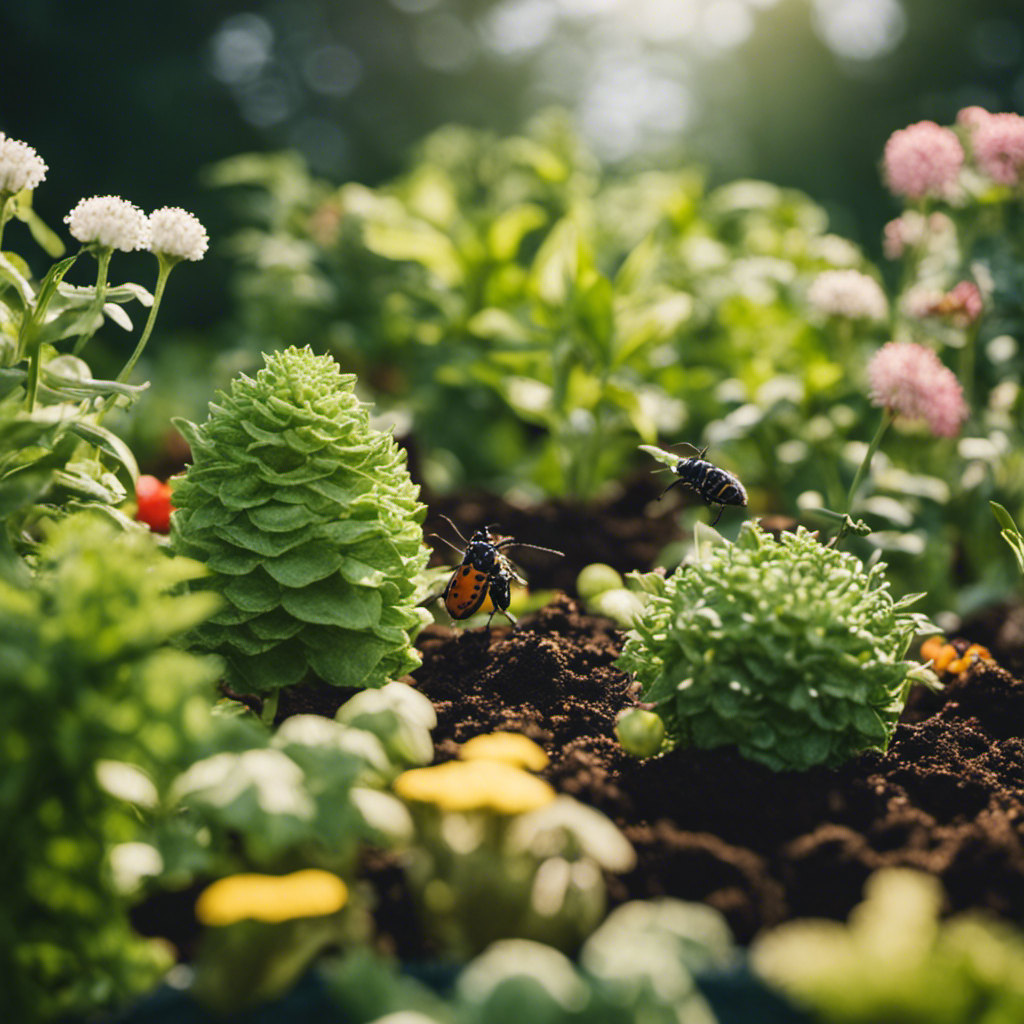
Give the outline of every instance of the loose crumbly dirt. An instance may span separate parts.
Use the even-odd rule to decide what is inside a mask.
[[[515,628],[469,631],[429,627],[418,641],[425,661],[414,675],[415,685],[434,702],[439,721],[435,736],[438,759],[453,757],[459,744],[476,734],[497,730],[519,730],[543,745],[552,761],[545,774],[560,789],[607,812],[638,849],[637,869],[610,882],[614,901],[665,894],[709,903],[723,912],[741,941],[749,941],[757,931],[798,915],[844,918],[861,898],[864,879],[880,866],[915,866],[941,878],[950,911],[980,906],[1012,919],[1024,918],[1024,684],[999,667],[977,664],[939,693],[914,694],[887,754],[865,753],[840,769],[780,774],[740,758],[733,749],[681,750],[640,762],[623,753],[613,737],[616,715],[638,702],[636,688],[614,665],[623,638],[609,620],[585,616],[575,602],[563,596]]]

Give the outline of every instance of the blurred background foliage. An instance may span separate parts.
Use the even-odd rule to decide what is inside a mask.
[[[0,13],[6,75],[0,129],[35,146],[52,167],[35,207],[55,227],[80,196],[114,191],[147,208],[176,203],[199,214],[214,240],[211,258],[178,279],[141,376],[155,379],[128,437],[147,469],[167,442],[170,415],[201,418],[213,389],[254,365],[260,349],[307,341],[360,372],[366,394],[394,419],[402,408],[436,449],[426,466],[439,490],[480,481],[502,489],[521,479],[531,495],[590,493],[617,474],[638,440],[705,440],[752,488],[753,511],[796,512],[805,493],[837,506],[856,462],[845,441],[866,442],[875,427],[856,368],[890,333],[867,324],[842,360],[855,371],[836,380],[837,326],[809,318],[804,295],[815,274],[830,266],[862,269],[898,289],[899,265],[881,259],[881,228],[901,207],[884,189],[877,164],[891,132],[924,117],[947,125],[969,103],[1000,111],[1024,108],[1024,18],[1009,0],[589,0],[183,0],[175,5],[4,0]],[[1019,412],[1017,386],[990,404],[996,384],[1020,378],[1017,342],[988,359],[988,341],[1017,334],[1020,282],[996,275],[993,316],[978,343],[978,448],[900,441],[891,473],[875,480],[874,511],[892,524],[886,554],[936,567],[934,603],[948,608],[950,585],[980,582],[978,571],[958,571],[964,545],[990,539],[976,520],[994,495],[1019,513],[1021,467],[1004,458],[993,481],[990,457],[1015,446],[1004,431]],[[637,319],[646,308],[677,333],[681,360]],[[726,184],[745,177],[773,183],[759,196]],[[558,262],[574,264],[568,293],[552,286]],[[543,114],[554,106],[568,110],[572,130]],[[980,254],[963,250],[952,257],[958,273]],[[523,139],[540,140],[546,156],[523,154]],[[433,230],[430,252],[408,246]],[[94,364],[105,375],[103,341],[98,338]],[[455,122],[476,131],[436,132]]]
[[[1012,110],[1024,105],[1024,24],[1013,0],[674,0],[212,0],[184,0],[172,5],[110,0],[101,5],[60,3],[56,0],[6,0],[0,7],[5,73],[0,129],[35,146],[59,172],[37,198],[41,211],[55,221],[81,196],[111,190],[145,206],[190,202],[216,218],[215,203],[193,197],[199,167],[239,151],[298,148],[319,176],[374,184],[400,171],[414,142],[442,123],[458,122],[507,134],[539,110],[557,103],[575,112],[584,139],[609,162],[672,164],[683,158],[708,163],[714,182],[753,176],[804,190],[834,213],[833,229],[876,247],[878,226],[891,206],[874,173],[881,147],[892,129],[925,117],[947,124],[965,104]],[[215,316],[214,291],[196,285],[192,298],[178,296],[183,317]]]

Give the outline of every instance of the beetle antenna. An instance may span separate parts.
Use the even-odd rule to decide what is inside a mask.
[[[669,446],[670,448],[679,446],[680,445],[685,445],[691,448],[695,452],[697,453],[696,457],[702,460],[708,449],[708,445],[701,449],[689,442],[680,442]]]
[[[445,515],[439,514],[440,518],[444,519],[452,528],[463,543],[468,545],[469,541],[464,536],[452,520]]]
[[[436,533],[425,535],[425,539],[430,538],[436,538],[446,544],[461,555],[464,554],[464,551],[442,536]]]
[[[517,541],[511,538],[496,543],[495,548],[519,547],[523,547],[555,554],[564,557],[564,553],[555,549]]]

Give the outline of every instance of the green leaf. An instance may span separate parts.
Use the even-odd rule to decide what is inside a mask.
[[[350,585],[336,576],[307,586],[299,590],[283,590],[281,600],[281,606],[306,623],[337,626],[345,629],[356,630],[368,629],[380,622],[382,607],[382,597],[378,590]]]
[[[295,547],[275,558],[267,560],[264,564],[265,571],[275,580],[284,586],[298,588],[333,575],[342,563],[341,555],[335,546],[322,541],[305,544]]]
[[[291,504],[282,504],[278,502],[268,502],[267,504],[248,509],[245,513],[257,530],[275,533],[281,533],[306,527],[316,522],[317,516],[304,506]]]
[[[139,474],[137,463],[129,447],[119,437],[100,425],[84,421],[78,420],[69,424],[69,429],[120,463],[129,473],[133,481],[137,479]]]
[[[63,241],[35,212],[31,207],[20,203],[15,215],[27,225],[34,240],[50,257],[56,259],[62,257],[66,251],[66,247]]]
[[[25,307],[30,307],[35,299],[35,292],[26,275],[18,268],[10,257],[14,254],[0,253],[0,279],[6,280],[16,288]]]
[[[515,258],[525,236],[531,232],[541,227],[547,222],[548,216],[543,207],[530,203],[524,203],[505,210],[496,217],[489,227],[487,238],[492,257],[501,262],[511,261]]]

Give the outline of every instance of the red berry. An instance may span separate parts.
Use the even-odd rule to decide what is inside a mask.
[[[136,486],[137,512],[136,519],[147,524],[153,532],[169,533],[170,514],[173,509],[171,502],[171,489],[169,485],[150,475],[142,475],[137,479]]]

